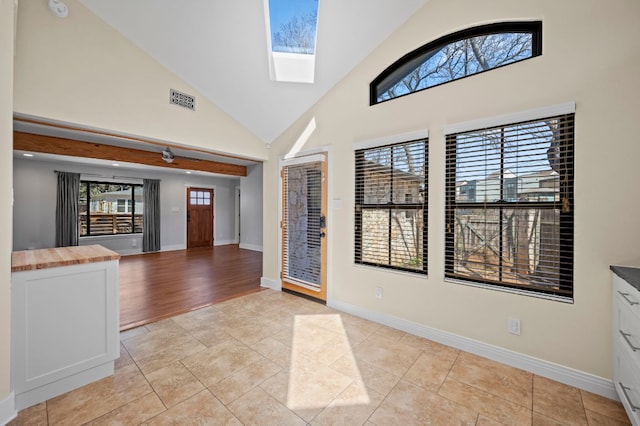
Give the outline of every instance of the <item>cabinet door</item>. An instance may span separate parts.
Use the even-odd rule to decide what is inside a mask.
[[[16,394],[48,384],[113,360],[119,356],[118,281],[117,261],[59,267],[14,273],[12,279],[12,385]]]
[[[621,303],[617,303],[617,308],[614,308],[614,314],[617,317],[614,322],[618,326],[613,330],[614,336],[614,344],[617,344],[622,350],[626,350],[628,355],[633,362],[640,367],[640,321],[631,311],[628,307]]]
[[[640,324],[640,292],[621,278],[617,276],[614,276],[614,294],[615,302],[628,308],[636,317]]]
[[[617,344],[614,347],[614,382],[616,390],[625,409],[633,425],[640,426],[640,377],[637,366],[628,355],[627,349]]]

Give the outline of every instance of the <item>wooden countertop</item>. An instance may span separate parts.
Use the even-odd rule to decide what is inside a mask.
[[[86,246],[79,246],[41,249],[12,252],[12,272],[17,272],[71,265],[116,260],[121,259],[119,254],[100,245],[90,245]]]

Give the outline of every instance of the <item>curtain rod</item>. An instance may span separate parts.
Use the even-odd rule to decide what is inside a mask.
[[[108,175],[104,175],[88,173],[79,173],[80,175],[85,176],[92,177],[96,177],[108,179],[128,179],[143,180],[147,178],[145,178],[128,176]],[[67,172],[56,170],[53,171],[55,172],[70,173],[72,172]],[[154,179],[159,181],[162,179]]]

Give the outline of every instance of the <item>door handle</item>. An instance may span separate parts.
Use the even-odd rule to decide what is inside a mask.
[[[324,232],[320,232],[320,236],[321,238],[325,238],[326,237],[326,233]]]
[[[640,406],[636,406],[632,401],[629,394],[628,393],[631,389],[627,387],[621,382],[619,382],[619,385],[623,392],[624,396],[632,410],[632,411],[636,412],[634,411],[640,410]]]
[[[635,352],[639,350],[640,350],[640,347],[635,346],[631,340],[630,341],[631,334],[623,332],[622,330],[619,330],[620,333],[624,339],[631,349]]]
[[[621,291],[618,291],[618,292],[631,306],[635,305],[640,304],[640,303],[634,300],[633,300],[629,297],[630,295],[629,293],[625,293]]]

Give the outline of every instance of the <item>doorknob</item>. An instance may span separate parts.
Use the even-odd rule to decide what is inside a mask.
[[[326,233],[324,232],[320,232],[320,236],[321,238],[325,238],[326,237]]]
[[[190,222],[190,212],[187,212],[187,222]]]

